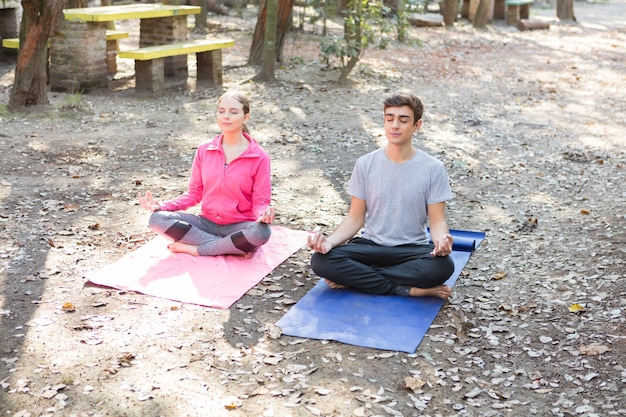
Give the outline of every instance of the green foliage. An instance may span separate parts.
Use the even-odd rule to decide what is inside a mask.
[[[356,48],[350,46],[348,42],[342,37],[331,35],[324,37],[321,41],[320,48],[328,63],[329,57],[335,57],[339,59],[342,68],[346,66],[346,61],[348,57],[354,56],[357,52]]]
[[[82,102],[83,96],[82,92],[79,92],[71,94],[66,94],[64,97],[64,104],[62,105],[62,109],[67,110],[80,110],[82,107]]]
[[[72,386],[74,383],[74,378],[71,376],[64,376],[61,381],[61,383],[66,385],[68,386]]]
[[[307,22],[312,24],[317,22],[336,17],[339,15],[340,5],[340,0],[305,0],[304,3],[306,8],[310,8],[315,12],[307,18]]]
[[[296,65],[304,65],[305,63],[305,59],[301,56],[292,56],[290,60],[291,64]]]
[[[385,18],[390,10],[382,1],[350,0],[345,9],[341,11],[344,24],[344,37],[328,36],[322,39],[320,48],[326,59],[337,58],[341,64],[342,72],[340,79],[345,79],[354,66],[362,57],[368,47],[375,46],[382,49],[386,48],[390,40],[387,35],[395,31],[397,27],[396,20]]]

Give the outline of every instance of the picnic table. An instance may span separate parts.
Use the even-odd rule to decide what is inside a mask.
[[[152,46],[176,43],[186,41],[188,36],[187,16],[200,13],[201,8],[197,6],[179,5],[147,4],[134,4],[68,9],[64,10],[65,21],[59,33],[50,40],[50,88],[57,91],[81,92],[108,86],[106,30],[109,22],[119,20],[140,19],[140,28],[139,47]],[[165,73],[179,77],[187,77],[187,55],[168,57],[165,63]]]

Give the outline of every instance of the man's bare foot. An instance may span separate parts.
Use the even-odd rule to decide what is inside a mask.
[[[331,288],[334,289],[342,289],[349,288],[349,287],[344,285],[338,284],[327,279],[325,279],[326,284]]]
[[[175,242],[171,243],[167,246],[169,250],[173,253],[184,253],[189,254],[194,256],[198,256],[197,246],[183,243],[179,242]]]
[[[441,285],[436,287],[426,288],[422,288],[412,287],[410,290],[409,295],[413,297],[422,297],[431,296],[438,297],[443,299],[447,299],[452,293],[452,288],[446,285]]]

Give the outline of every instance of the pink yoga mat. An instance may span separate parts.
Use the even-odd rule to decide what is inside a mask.
[[[123,290],[127,290],[177,301],[219,308],[227,309],[286,259],[305,245],[308,232],[292,230],[281,226],[273,226],[270,240],[255,252],[251,258],[236,256],[195,257],[187,254],[173,254],[167,248],[168,241],[160,236],[152,240],[134,252],[128,253],[118,260],[100,270],[87,274],[87,279],[92,283]]]

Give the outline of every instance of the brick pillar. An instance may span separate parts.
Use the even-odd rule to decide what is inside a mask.
[[[117,74],[117,57],[119,48],[118,39],[106,40],[106,52],[107,70],[108,74],[113,75]]]
[[[14,38],[18,37],[17,8],[0,8],[0,38]]]
[[[220,86],[223,84],[222,75],[222,49],[205,52],[200,52],[196,54],[197,60],[197,81],[200,82],[215,86]]]
[[[508,5],[507,7],[506,22],[507,25],[516,25],[519,20],[519,6],[517,5]]]
[[[530,4],[525,4],[520,6],[520,19],[529,19],[530,9]]]
[[[155,59],[146,61],[136,60],[135,63],[135,80],[136,84],[135,87],[137,92],[161,94],[164,90],[164,80],[163,76],[164,66],[164,58]]]
[[[158,45],[179,42],[187,40],[188,33],[187,22],[187,15],[162,18],[141,19],[140,26],[140,39],[139,41],[140,47]],[[179,55],[181,56],[170,57],[166,58],[164,66],[165,76],[173,76],[177,78],[187,78],[188,74],[187,59],[187,55]]]
[[[50,41],[50,85],[52,90],[59,91],[80,92],[108,86],[107,67],[106,58],[107,54],[106,47],[106,23],[89,23],[74,21],[65,21],[60,31]]]

